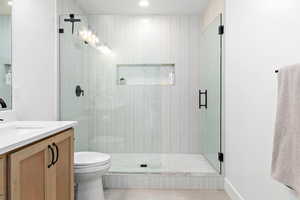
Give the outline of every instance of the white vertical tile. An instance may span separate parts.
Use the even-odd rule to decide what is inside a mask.
[[[90,77],[94,80],[89,91],[95,92],[92,96],[94,104],[93,126],[90,139],[94,139],[94,149],[102,152],[113,153],[200,153],[200,141],[199,114],[197,114],[197,92],[198,84],[197,80],[199,68],[200,25],[200,17],[196,16],[126,16],[92,15],[88,17],[90,26],[94,28],[101,40],[110,45],[116,54],[116,58],[109,58],[98,53],[94,52],[90,55],[92,61],[88,66],[93,72]],[[145,63],[176,63],[176,86],[116,86],[116,64],[142,64]],[[149,18],[149,23],[143,22],[143,18]]]
[[[224,189],[223,181],[224,183],[223,177],[218,175],[212,176],[195,176],[175,175],[177,176],[171,175],[155,175],[135,174],[127,175],[108,175],[104,176],[104,187],[111,189],[209,189],[220,190]]]

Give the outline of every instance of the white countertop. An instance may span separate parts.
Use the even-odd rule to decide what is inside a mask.
[[[54,121],[50,122],[46,121],[13,121],[15,122],[0,123],[0,155],[5,154],[16,149],[35,142],[41,140],[57,133],[76,126],[77,122],[71,121]]]

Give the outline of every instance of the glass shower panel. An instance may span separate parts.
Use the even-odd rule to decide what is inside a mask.
[[[207,90],[207,94],[202,94],[202,102],[206,100],[207,108],[203,107],[200,110],[201,114],[201,142],[202,152],[206,158],[213,166],[213,167],[219,171],[221,171],[221,164],[219,160],[218,155],[221,151],[221,83],[221,37],[218,31],[222,21],[222,16],[219,16],[207,27],[203,33],[201,46],[202,44],[202,65],[200,74],[201,80],[201,84],[200,84],[202,92]]]
[[[74,23],[74,28],[72,31],[72,23],[65,21],[65,19],[69,19],[70,15],[62,15],[60,18],[60,43],[59,47],[60,55],[60,114],[60,120],[69,121],[79,121],[75,134],[76,138],[75,143],[76,151],[84,151],[88,150],[89,115],[89,102],[88,81],[89,70],[86,64],[87,58],[87,52],[88,46],[80,41],[77,34],[79,30],[86,26],[83,16],[75,15],[75,19],[81,19],[81,22]]]
[[[75,147],[75,151],[93,151],[110,154],[112,157],[112,166],[109,172],[118,173],[152,173],[161,172],[161,157],[163,137],[163,114],[162,98],[169,94],[164,86],[158,85],[134,85],[119,84],[118,79],[118,63],[129,63],[121,58],[123,57],[131,57],[132,63],[136,63],[138,59],[135,54],[128,54],[127,50],[115,56],[107,56],[100,52],[96,47],[83,41],[79,36],[82,30],[92,30],[95,34],[110,31],[109,27],[105,29],[100,26],[104,24],[95,22],[91,16],[75,15],[74,18],[81,20],[74,23],[74,30],[72,30],[72,23],[68,21],[70,15],[61,15],[60,21],[60,120],[66,120],[77,121]],[[173,64],[170,70],[166,67],[158,73],[151,68],[147,67],[142,75],[143,78],[159,80],[166,77],[169,78],[169,74],[175,71]],[[110,40],[104,37],[110,34],[98,34],[101,43],[104,39],[109,44],[111,44]],[[149,54],[149,50],[140,53],[145,56]]]

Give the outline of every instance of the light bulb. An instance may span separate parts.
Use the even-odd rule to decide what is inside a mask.
[[[89,30],[88,32],[87,30],[86,40],[89,42],[91,42],[92,34],[93,33]]]
[[[150,19],[148,18],[145,18],[141,19],[142,23],[147,24],[148,24],[150,23]]]
[[[113,56],[114,55],[111,49],[106,45],[101,45],[96,48],[103,54],[107,56]]]
[[[88,34],[87,30],[81,30],[83,31],[79,31],[81,32],[79,33],[83,41],[84,39],[86,41],[88,38]]]
[[[97,37],[96,36],[95,41],[96,44],[99,43],[99,38]]]
[[[89,38],[92,34],[92,31],[88,30],[90,31],[87,31],[87,34]]]
[[[6,3],[10,6],[13,6],[13,1],[9,1]]]
[[[149,7],[150,4],[148,0],[142,0],[139,2],[139,6],[144,8]]]
[[[96,46],[97,40],[98,39],[96,35],[93,34],[91,37],[91,42],[94,46],[95,44]]]

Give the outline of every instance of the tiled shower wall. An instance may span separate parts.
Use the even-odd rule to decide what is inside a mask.
[[[200,123],[198,106],[199,72],[199,64],[201,25],[200,16],[121,16],[93,15],[88,17],[90,26],[94,29],[103,41],[113,49],[115,56],[111,57],[103,55],[96,51],[89,49],[89,62],[87,66],[90,72],[88,95],[91,115],[89,127],[89,150],[111,153],[200,153]],[[176,81],[175,86],[117,86],[117,64],[160,64],[175,63]]]

